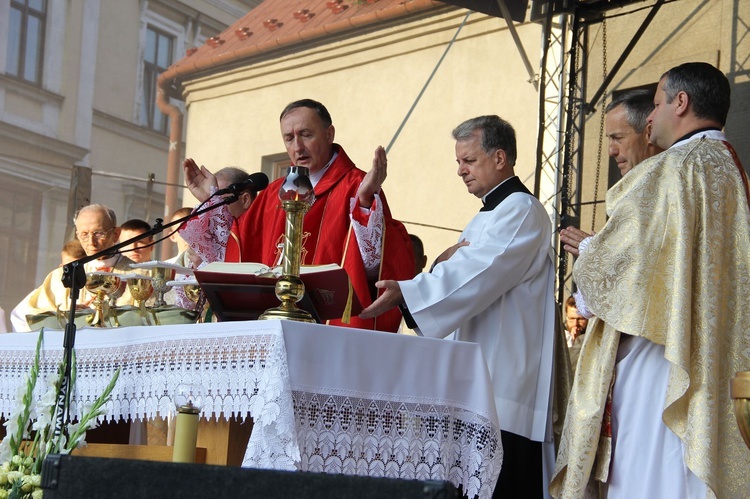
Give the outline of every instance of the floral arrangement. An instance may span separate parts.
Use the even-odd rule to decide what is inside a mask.
[[[22,385],[18,389],[16,396],[18,404],[5,423],[6,435],[0,445],[0,499],[41,499],[43,492],[41,485],[41,468],[45,457],[50,454],[68,454],[72,450],[85,444],[86,431],[95,428],[98,424],[98,418],[105,413],[104,405],[109,401],[120,372],[119,367],[102,394],[91,404],[85,406],[80,419],[76,424],[66,424],[59,435],[55,435],[54,423],[62,414],[63,408],[59,396],[66,367],[64,361],[58,366],[57,374],[47,381],[48,389],[39,401],[34,400],[34,391],[39,377],[40,365],[40,353],[43,337],[43,328],[37,341],[34,362]],[[68,391],[68,396],[74,392],[76,374],[75,365],[75,353],[73,353],[71,365],[71,384]]]

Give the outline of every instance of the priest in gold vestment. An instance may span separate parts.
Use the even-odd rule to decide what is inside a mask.
[[[580,255],[572,273],[588,313],[594,316],[588,327],[571,393],[563,435],[550,491],[554,497],[572,498],[589,496],[606,487],[608,499],[631,497],[697,497],[750,498],[750,455],[735,424],[728,385],[735,372],[750,369],[750,308],[744,303],[750,295],[750,218],[747,178],[733,150],[722,133],[729,107],[729,85],[725,76],[707,63],[687,63],[667,71],[659,83],[651,116],[652,142],[668,150],[641,163],[607,193],[608,222],[598,234],[579,242]]]
[[[39,328],[39,325],[30,325],[26,317],[49,312],[70,310],[70,290],[62,284],[63,268],[58,267],[47,275],[42,284],[26,296],[12,311],[11,322],[14,331],[21,332]],[[75,218],[76,237],[80,240],[84,250],[89,256],[111,247],[117,242],[121,231],[117,224],[116,215],[113,210],[103,205],[93,204],[81,208]],[[133,261],[120,254],[115,254],[86,263],[84,267],[86,272],[104,270],[119,273],[126,273],[131,271],[130,265]],[[133,305],[133,299],[124,282],[116,299],[116,305]],[[79,308],[89,307],[94,295],[84,288],[80,290],[78,302]]]

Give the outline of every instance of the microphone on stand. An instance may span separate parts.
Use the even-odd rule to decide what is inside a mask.
[[[217,190],[213,195],[216,196],[228,194],[239,194],[246,191],[257,192],[264,189],[268,186],[269,180],[266,174],[261,172],[251,173],[248,179],[241,182],[235,183],[228,186],[226,188]]]

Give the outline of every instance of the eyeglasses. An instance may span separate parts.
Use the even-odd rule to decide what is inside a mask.
[[[80,233],[76,233],[77,237],[80,241],[88,241],[92,239],[99,241],[103,240],[115,229],[113,228],[106,231],[95,231],[91,233],[86,232]]]

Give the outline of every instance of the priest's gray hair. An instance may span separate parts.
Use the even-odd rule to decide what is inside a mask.
[[[647,89],[637,89],[622,93],[613,99],[611,103],[606,107],[605,112],[608,113],[621,106],[625,109],[627,122],[629,126],[633,128],[635,132],[641,134],[646,129],[648,117],[654,109],[654,91]]]
[[[482,148],[487,154],[491,154],[498,149],[502,149],[505,153],[507,161],[509,166],[515,166],[517,156],[516,139],[515,131],[509,123],[498,116],[494,115],[487,115],[470,119],[465,121],[456,127],[452,132],[453,138],[458,141],[470,139],[476,130],[482,131]]]
[[[219,170],[215,173],[215,177],[220,178],[226,180],[228,185],[231,184],[243,182],[250,178],[250,174],[244,170],[237,167],[229,166]]]
[[[117,226],[117,220],[116,213],[110,208],[106,206],[99,204],[90,204],[92,205],[87,205],[79,209],[76,213],[73,220],[74,224],[76,223],[79,216],[83,213],[92,211],[96,211],[102,213],[111,223],[113,228]]]

